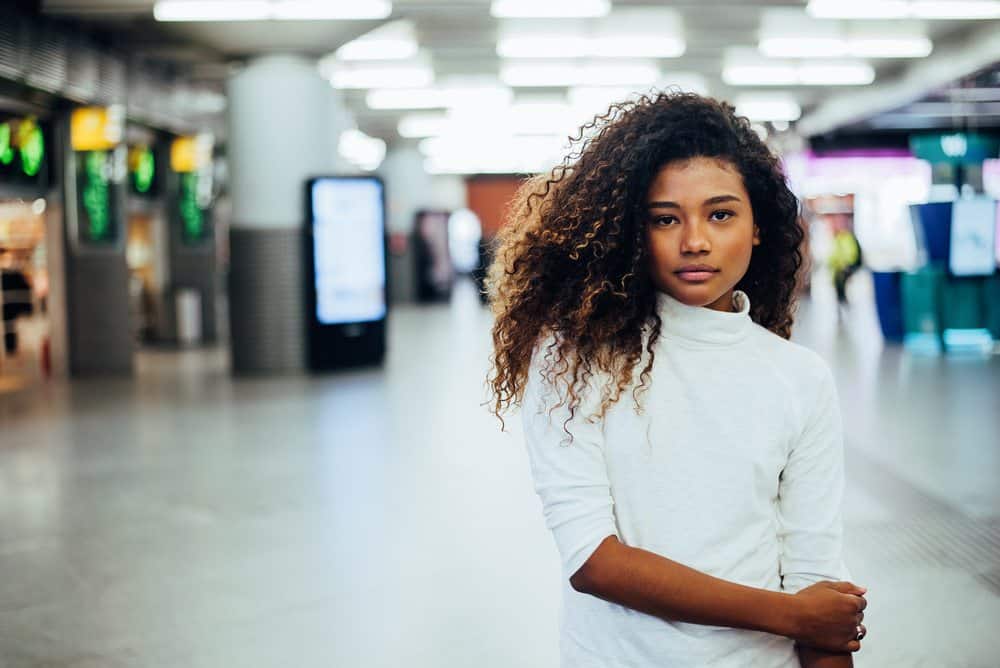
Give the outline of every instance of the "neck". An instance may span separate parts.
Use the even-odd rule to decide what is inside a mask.
[[[734,290],[730,289],[718,299],[711,303],[704,306],[706,308],[723,312],[733,312],[738,311],[733,302],[733,298]]]

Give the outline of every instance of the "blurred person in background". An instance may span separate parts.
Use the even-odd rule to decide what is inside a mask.
[[[29,316],[33,313],[32,287],[25,273],[16,266],[12,265],[0,268],[0,286],[2,306],[0,313],[2,317],[5,352],[9,354],[16,354],[18,349],[17,318],[24,316]]]
[[[847,222],[841,219],[835,223],[828,263],[830,268],[837,296],[838,310],[838,318],[843,317],[843,311],[848,305],[846,286],[849,279],[862,265],[862,259],[860,245]]]
[[[789,191],[777,159],[730,105],[692,94],[666,93],[616,105],[584,128],[582,145],[558,167],[522,187],[510,223],[501,231],[488,282],[494,311],[493,410],[498,416],[520,404],[534,484],[561,557],[563,588],[560,643],[563,666],[577,668],[688,666],[740,667],[850,666],[864,636],[865,589],[843,580],[841,506],[844,483],[842,422],[832,373],[817,354],[789,341],[803,238],[796,197]]]

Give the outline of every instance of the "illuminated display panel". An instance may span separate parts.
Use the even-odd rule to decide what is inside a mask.
[[[313,255],[316,297],[316,318],[320,324],[330,325],[377,321],[386,317],[386,273],[384,243],[384,204],[382,183],[378,179],[365,177],[345,178],[331,178],[314,179],[309,193],[312,216]]]
[[[989,198],[976,198],[974,199],[961,199],[954,202],[952,212],[949,261],[949,268],[952,274],[958,276],[981,276],[994,274],[996,266],[996,250],[995,243],[997,202]]]

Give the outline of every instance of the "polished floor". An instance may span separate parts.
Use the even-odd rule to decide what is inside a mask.
[[[0,668],[402,668],[551,668],[557,666],[558,565],[531,483],[516,417],[504,434],[483,406],[490,316],[462,289],[450,306],[397,308],[390,323],[390,357],[384,368],[322,377],[232,379],[223,352],[144,353],[136,380],[62,382],[0,398]],[[802,307],[796,339],[825,355],[837,373],[848,438],[847,552],[854,579],[870,588],[869,637],[855,664],[875,668],[997,667],[1000,652],[1000,355],[987,359],[922,358],[880,345],[868,288],[863,280],[853,284],[854,307],[841,324],[824,290]]]

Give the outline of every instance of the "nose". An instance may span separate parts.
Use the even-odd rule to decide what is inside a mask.
[[[711,244],[705,230],[701,224],[693,222],[683,226],[683,230],[680,249],[682,254],[703,254],[708,253],[711,249]]]

